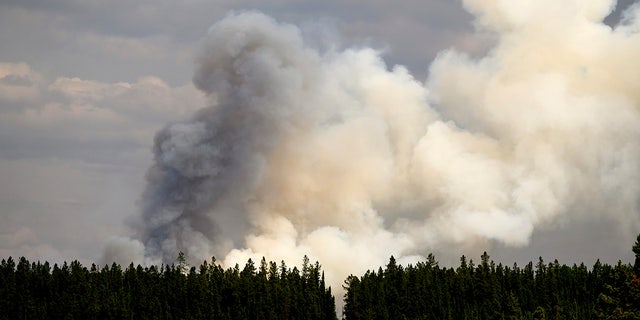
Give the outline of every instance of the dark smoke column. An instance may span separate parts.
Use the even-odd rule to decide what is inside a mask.
[[[297,29],[276,23],[264,15],[251,13],[230,16],[212,27],[196,60],[194,84],[208,96],[211,105],[196,113],[190,120],[169,125],[156,134],[153,151],[154,162],[147,174],[147,185],[141,201],[142,220],[135,226],[144,245],[146,257],[172,263],[180,250],[193,260],[206,259],[220,250],[221,241],[241,236],[249,220],[248,204],[253,190],[259,182],[265,157],[278,142],[278,136],[285,130],[292,131],[300,124],[300,115],[295,122],[290,120],[304,108],[294,98],[302,91],[310,73],[304,66],[314,65],[308,59],[317,59],[313,52],[304,49]]]

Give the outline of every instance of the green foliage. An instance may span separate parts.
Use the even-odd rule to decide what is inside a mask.
[[[633,273],[630,266],[622,264],[619,262],[614,271],[614,276],[610,282],[605,284],[602,292],[599,296],[596,308],[594,312],[598,319],[640,319],[640,280],[637,275]]]
[[[343,314],[345,319],[519,319],[595,319],[594,309],[600,293],[606,285],[615,281],[616,273],[629,266],[621,265],[614,267],[602,264],[598,261],[590,272],[583,264],[570,266],[561,265],[556,261],[547,264],[540,258],[536,264],[530,263],[523,268],[496,265],[485,251],[480,258],[480,264],[476,266],[472,261],[462,256],[458,268],[440,268],[431,254],[427,261],[404,267],[397,264],[392,256],[386,268],[367,272],[361,277],[351,276],[345,281],[345,303]]]
[[[16,262],[10,257],[0,262],[0,319],[289,319],[309,319],[336,320],[335,301],[318,262],[311,263],[305,255],[301,268],[290,268],[284,263],[268,262],[263,258],[258,266],[250,259],[241,270],[239,265],[225,270],[214,260],[189,268],[182,252],[177,259],[178,265],[141,267],[131,264],[125,269],[114,263],[101,269],[93,264],[89,270],[77,261],[51,266],[46,262],[30,262],[23,257]],[[640,234],[632,249],[636,256],[634,265],[620,263],[612,266],[597,261],[590,270],[584,264],[569,266],[559,264],[557,260],[546,264],[541,256],[535,265],[531,262],[522,268],[515,264],[511,267],[495,264],[485,251],[481,256],[479,265],[462,255],[458,268],[441,267],[431,253],[424,262],[406,266],[399,265],[392,255],[387,265],[358,276],[351,275],[344,282],[344,299],[343,318],[347,320],[374,319],[619,319],[640,319]]]
[[[635,262],[633,266],[623,264],[619,261],[615,268],[612,278],[603,285],[604,288],[598,298],[597,305],[594,312],[598,319],[640,319],[640,233],[635,243],[631,249],[635,255]]]
[[[213,258],[209,263],[205,261],[198,269],[186,266],[184,254],[177,259],[178,265],[141,267],[131,264],[124,270],[115,263],[100,270],[93,264],[89,270],[76,261],[51,268],[48,263],[30,263],[24,258],[20,258],[17,265],[11,257],[0,262],[0,319],[267,319],[303,319],[336,320],[335,301],[330,288],[326,287],[319,263],[311,264],[308,258],[304,258],[302,274],[296,268],[290,269],[283,263],[278,271],[275,263],[262,260],[258,270],[250,259],[244,268],[223,269]]]
[[[351,276],[345,281],[345,302],[343,314],[345,320],[366,319],[580,319],[640,319],[640,276],[639,271],[640,235],[632,248],[637,260],[633,266],[619,262],[616,266],[604,265],[598,260],[590,271],[584,264],[569,266],[559,264],[557,260],[548,264],[540,257],[534,267],[531,261],[523,269],[514,264],[512,268],[493,263],[486,251],[481,255],[480,264],[476,266],[463,255],[460,259],[460,265],[456,268],[440,268],[432,254],[428,256],[427,261],[403,267],[396,264],[396,260],[392,256],[384,270],[368,271],[361,277]]]

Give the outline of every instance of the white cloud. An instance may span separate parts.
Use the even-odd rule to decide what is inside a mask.
[[[42,81],[42,76],[34,71],[25,63],[11,64],[13,63],[0,63],[0,113],[15,111],[26,104],[33,104],[37,102],[41,94],[39,86]]]
[[[52,156],[75,158],[86,152],[94,162],[97,150],[106,148],[113,152],[129,152],[138,153],[142,150],[147,151],[153,139],[153,134],[166,123],[183,118],[204,105],[204,97],[191,84],[173,88],[157,77],[143,77],[132,83],[123,82],[111,83],[75,78],[59,77],[49,83],[25,64],[5,64],[0,66],[5,73],[4,79],[10,74],[33,81],[22,91],[14,89],[15,84],[0,85],[0,90],[5,88],[9,94],[0,94],[0,107],[12,108],[13,112],[0,118],[0,141],[5,147],[2,158],[14,158],[26,155],[40,157]],[[102,154],[106,163],[119,155]],[[11,101],[22,101],[18,109]]]

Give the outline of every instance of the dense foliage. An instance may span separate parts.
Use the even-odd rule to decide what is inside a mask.
[[[258,268],[250,259],[241,271],[239,267],[224,269],[213,259],[210,263],[205,262],[198,268],[188,268],[180,254],[177,265],[157,267],[128,266],[124,271],[117,263],[99,269],[93,264],[89,270],[77,261],[51,266],[47,263],[30,263],[24,257],[15,262],[11,257],[0,262],[0,319],[331,319],[336,320],[334,297],[326,286],[319,263],[311,264],[308,258],[304,258],[301,270],[262,260]],[[531,262],[523,267],[496,265],[485,251],[477,265],[463,255],[457,268],[440,267],[432,254],[425,261],[403,267],[391,257],[385,268],[366,272],[362,277],[350,276],[345,281],[345,301],[343,318],[347,320],[378,319],[640,319],[640,234],[634,246],[635,260],[633,265],[620,263],[614,266],[596,262],[590,270],[583,264],[570,266],[544,262],[541,257],[535,265]]]
[[[0,319],[323,319],[336,319],[335,302],[330,289],[325,287],[324,276],[318,263],[310,264],[305,256],[301,270],[288,268],[283,261],[280,265],[262,260],[258,269],[250,259],[241,271],[238,266],[225,270],[212,259],[211,263],[204,262],[197,270],[194,266],[189,271],[183,261],[177,265],[145,268],[131,264],[124,270],[116,264],[98,269],[94,264],[89,270],[77,261],[51,267],[48,263],[32,263],[21,257],[17,263],[10,257],[0,263]]]
[[[620,263],[612,266],[598,262],[589,270],[584,264],[569,266],[560,264],[556,261],[546,264],[541,257],[535,265],[531,262],[522,268],[515,264],[511,267],[495,264],[485,251],[478,265],[462,256],[458,268],[441,268],[431,254],[426,261],[405,267],[398,265],[392,256],[385,270],[369,271],[361,277],[351,276],[345,280],[345,303],[343,317],[348,320],[373,319],[610,319],[640,319],[640,243],[640,234],[633,250],[636,255],[635,266]]]

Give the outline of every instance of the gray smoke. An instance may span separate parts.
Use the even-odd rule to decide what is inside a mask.
[[[156,135],[153,166],[149,169],[136,236],[127,255],[143,250],[148,262],[173,262],[179,250],[196,264],[215,255],[228,265],[262,258],[298,263],[304,255],[322,262],[329,282],[336,288],[347,275],[384,264],[391,254],[403,261],[414,261],[432,250],[453,252],[500,243],[509,246],[525,246],[536,229],[573,217],[604,217],[618,222],[623,233],[639,226],[638,204],[640,200],[640,86],[637,69],[640,46],[638,5],[626,11],[622,24],[613,29],[601,22],[614,7],[614,1],[550,0],[487,1],[469,0],[464,5],[476,15],[479,32],[492,33],[497,43],[485,57],[475,59],[454,50],[445,51],[432,63],[426,83],[416,81],[402,65],[388,69],[377,51],[366,48],[320,52],[305,45],[298,27],[277,22],[259,13],[232,14],[211,28],[196,59],[195,85],[207,95],[210,104],[187,121],[170,124]],[[127,246],[126,241],[118,239],[117,247]]]
[[[183,251],[190,257],[206,257],[225,248],[219,248],[228,239],[242,240],[242,236],[248,226],[249,203],[262,173],[261,167],[267,157],[279,143],[279,136],[288,135],[304,124],[305,105],[296,98],[304,94],[306,83],[315,71],[303,66],[317,64],[315,53],[303,49],[297,29],[278,25],[267,17],[257,14],[245,14],[237,17],[231,17],[212,28],[197,60],[198,68],[194,77],[194,84],[210,98],[211,106],[200,111],[188,121],[169,125],[157,134],[154,145],[154,163],[147,175],[147,188],[143,194],[142,207],[141,239],[149,257],[159,257],[165,263],[173,261],[178,251]]]

